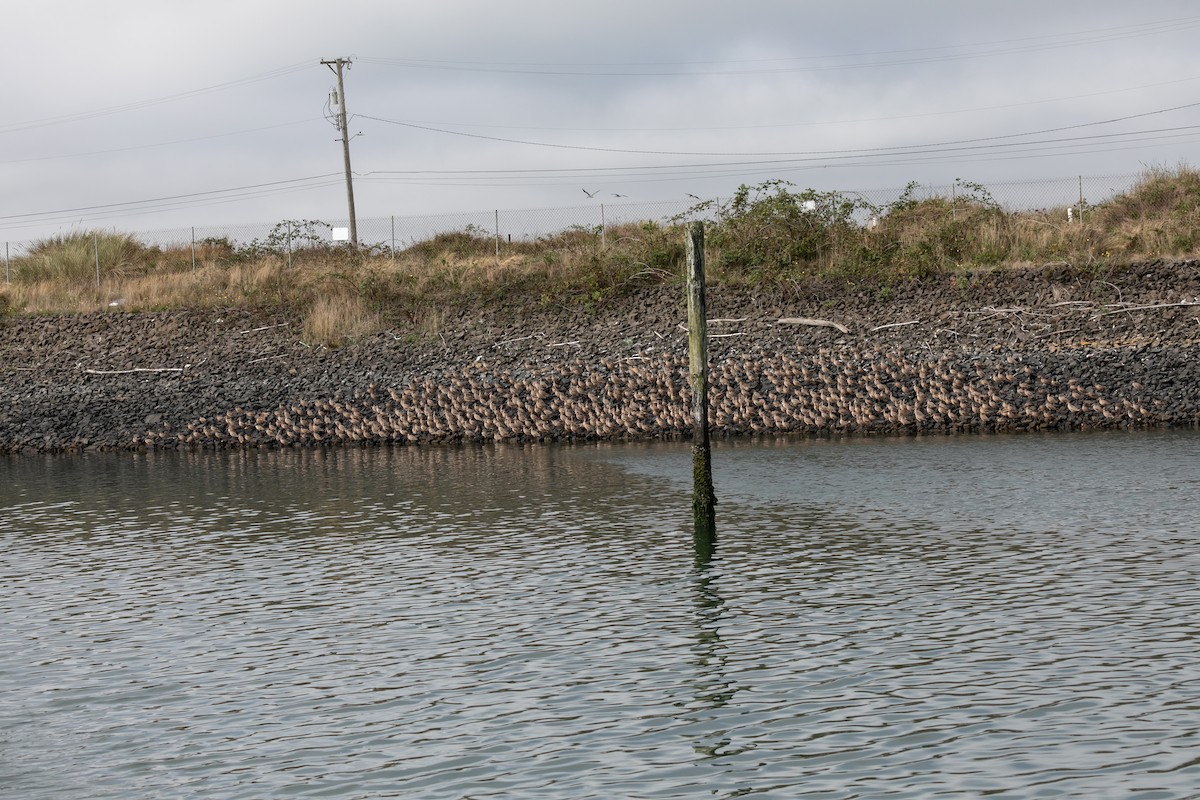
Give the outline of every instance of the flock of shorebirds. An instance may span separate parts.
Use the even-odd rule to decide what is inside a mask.
[[[691,399],[686,358],[664,355],[631,359],[613,359],[506,370],[479,364],[391,386],[376,386],[338,397],[303,400],[271,409],[234,409],[215,417],[197,419],[182,429],[151,432],[135,444],[150,446],[306,446],[372,442],[429,443],[460,441],[540,441],[674,437],[691,431]],[[987,359],[948,354],[921,360],[911,354],[823,350],[811,353],[765,353],[727,357],[713,364],[710,374],[710,422],[715,435],[811,432],[936,432],[1130,426],[1160,422],[1159,411],[1135,381],[1110,387],[1079,378],[1043,372],[1011,355]]]

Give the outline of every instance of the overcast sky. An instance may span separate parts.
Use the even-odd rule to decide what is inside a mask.
[[[1148,166],[1200,163],[1200,66],[1194,57],[1200,34],[1200,6],[1181,0],[1004,1],[918,0],[684,2],[680,0],[362,2],[246,0],[182,4],[159,0],[41,1],[6,5],[0,106],[0,239],[14,241],[91,227],[132,231],[297,219],[343,220],[347,215],[341,146],[326,107],[335,77],[321,59],[353,58],[345,75],[358,217],[582,205],[587,190],[612,203],[728,195],[738,186],[780,177],[805,188],[856,190],[968,180],[987,184],[1027,179],[1135,173]]]

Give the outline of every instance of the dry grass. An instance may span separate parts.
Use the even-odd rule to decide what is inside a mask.
[[[191,247],[165,250],[144,246],[127,234],[86,232],[39,242],[29,254],[13,260],[13,280],[0,299],[14,313],[78,313],[113,308],[132,310],[225,306],[292,307],[304,318],[306,335],[332,347],[396,324],[435,334],[447,308],[461,302],[534,302],[575,310],[595,308],[631,287],[681,280],[685,236],[681,224],[649,222],[608,227],[603,241],[594,229],[574,228],[535,241],[503,242],[498,255],[494,238],[472,230],[441,235],[394,254],[370,254],[314,245],[288,255],[259,247],[244,251],[219,240],[200,244],[193,267]],[[1200,251],[1200,172],[1184,168],[1150,170],[1136,187],[1068,223],[1066,207],[1014,213],[999,208],[985,195],[905,199],[881,210],[852,207],[837,193],[791,193],[778,181],[742,194],[740,207],[722,209],[722,223],[709,227],[708,270],[713,281],[750,284],[834,278],[890,280],[972,268],[1064,262],[1083,268],[1147,259],[1193,257]],[[871,227],[856,221],[865,209],[879,220]],[[96,244],[100,244],[101,276],[96,286]],[[819,201],[816,215],[804,205],[811,197]]]
[[[340,347],[348,341],[372,335],[384,329],[386,325],[381,314],[369,308],[361,296],[348,291],[336,291],[319,295],[304,312],[303,329],[307,341],[333,347]]]

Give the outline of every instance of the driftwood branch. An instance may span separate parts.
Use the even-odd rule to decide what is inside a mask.
[[[237,334],[239,335],[271,329],[279,327],[285,327],[290,325],[289,321],[281,323],[274,324],[241,331]]]
[[[185,367],[177,368],[135,368],[120,370],[107,370],[85,369],[85,373],[89,374],[104,375],[114,375],[119,374],[142,373],[175,372],[183,372],[189,365],[185,365]]]
[[[503,344],[511,344],[517,342],[523,342],[527,340],[525,339],[540,338],[537,333],[530,333],[530,336],[519,336],[509,339],[504,339],[496,343],[496,348]]]
[[[748,318],[715,318],[706,320],[708,325],[715,324],[734,324],[744,322],[748,320]],[[677,323],[677,329],[682,332],[688,332],[688,328],[686,322]]]
[[[818,327],[829,327],[837,329],[841,333],[845,334],[849,333],[849,329],[845,326],[839,323],[821,319],[801,317],[793,318],[780,318],[777,322],[781,324],[804,325]]]
[[[1181,301],[1183,302],[1124,307],[1116,310],[1100,312],[1094,316],[1099,317],[1135,311],[1151,310],[1178,307],[1188,307],[1200,305],[1200,301]]]
[[[908,326],[921,323],[921,319],[917,319],[909,321],[884,324],[870,329],[870,332],[874,332],[886,329],[905,326]]]

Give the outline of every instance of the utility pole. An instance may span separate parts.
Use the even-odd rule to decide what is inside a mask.
[[[357,249],[358,242],[349,144],[350,138],[348,131],[348,119],[343,81],[343,67],[350,67],[351,59],[338,58],[333,60],[322,60],[321,63],[328,66],[335,72],[337,79],[337,97],[339,109],[337,123],[341,136],[343,147],[345,177],[346,183],[348,202],[350,240],[353,247]]]

